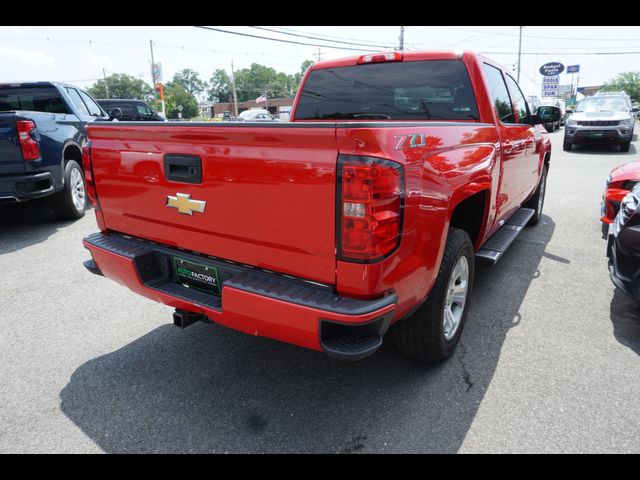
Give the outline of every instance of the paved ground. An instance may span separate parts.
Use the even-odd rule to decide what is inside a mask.
[[[640,452],[640,308],[615,291],[608,277],[598,214],[604,180],[613,165],[640,158],[637,138],[627,155],[615,149],[561,151],[562,130],[553,134],[554,150],[543,223],[525,231],[495,268],[478,268],[475,294],[460,348],[451,360],[433,369],[405,359],[388,343],[372,357],[356,364],[340,363],[315,352],[242,334],[214,325],[197,324],[182,332],[171,325],[171,309],[139,297],[111,281],[86,273],[80,263],[88,257],[79,240],[96,229],[93,213],[74,223],[60,223],[34,205],[0,211],[0,453],[22,452]]]

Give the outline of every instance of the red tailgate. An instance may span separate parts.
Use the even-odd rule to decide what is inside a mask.
[[[334,124],[236,125],[127,124],[121,123],[94,124],[89,127],[94,178],[106,229],[242,263],[327,283],[335,283],[335,193],[337,149]],[[166,155],[199,156],[201,164],[201,183],[195,184],[168,180],[165,165]],[[191,199],[206,202],[203,213],[183,214],[167,205],[169,196],[176,197],[178,193],[189,195]]]

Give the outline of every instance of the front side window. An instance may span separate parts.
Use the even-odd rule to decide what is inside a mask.
[[[483,65],[483,69],[488,82],[488,86],[494,102],[494,106],[500,121],[504,123],[514,123],[515,121],[509,93],[503,77],[501,71],[497,68],[485,63]]]
[[[90,115],[89,111],[84,103],[81,98],[78,92],[73,88],[65,87],[66,91],[75,107],[78,109],[81,114],[89,116]]]
[[[146,116],[152,116],[153,114],[148,106],[144,104],[136,104],[137,111],[139,115]]]
[[[89,95],[82,91],[78,91],[88,109],[91,115],[101,117],[103,116],[101,109]]]
[[[515,120],[516,123],[526,123],[528,115],[527,104],[525,98],[515,80],[510,76],[506,74],[506,80],[510,90],[515,110],[517,117]]]
[[[295,116],[296,120],[332,120],[351,119],[374,120],[479,120],[477,105],[466,67],[461,60],[431,60],[381,63],[321,69],[310,72],[302,90]]]

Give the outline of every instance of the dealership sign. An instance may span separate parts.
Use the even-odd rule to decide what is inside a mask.
[[[559,76],[546,76],[543,78],[542,91],[541,93],[542,97],[557,97],[559,93]]]
[[[564,65],[558,62],[551,62],[546,64],[545,64],[540,67],[539,72],[544,76],[556,76],[564,71]]]
[[[570,65],[572,66],[567,66],[566,73],[579,73],[580,69],[580,65]]]

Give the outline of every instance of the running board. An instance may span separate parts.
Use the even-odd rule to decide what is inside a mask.
[[[492,264],[496,264],[503,254],[521,232],[524,227],[535,213],[534,209],[524,208],[520,208],[507,222],[488,239],[476,253],[476,258],[483,260]]]

